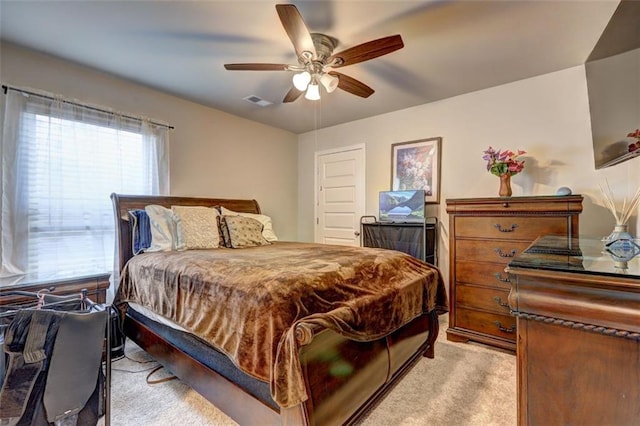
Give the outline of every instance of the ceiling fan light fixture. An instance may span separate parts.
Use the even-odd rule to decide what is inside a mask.
[[[308,85],[305,95],[305,98],[309,100],[319,100],[320,98],[319,86],[318,85],[315,81]]]
[[[303,91],[306,90],[308,85],[311,80],[311,76],[308,71],[304,71],[302,72],[294,75],[293,78],[293,83],[297,90]]]
[[[325,88],[328,93],[332,93],[338,86],[339,80],[339,78],[330,74],[326,73],[325,72],[320,79],[320,81]]]

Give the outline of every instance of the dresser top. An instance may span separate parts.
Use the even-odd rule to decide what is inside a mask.
[[[570,238],[559,236],[543,236],[534,241],[525,251],[515,257],[509,264],[509,268],[518,268],[580,273],[592,275],[599,275],[623,277],[640,279],[640,240],[614,243],[608,246],[599,238],[587,236],[581,236],[577,238]]]
[[[446,199],[446,204],[452,204],[461,203],[465,204],[472,203],[503,203],[507,202],[512,203],[546,202],[573,202],[580,201],[584,198],[578,194],[577,194],[563,196],[557,195],[522,196],[506,197],[489,197],[467,198],[452,198]]]
[[[108,281],[110,276],[109,272],[96,271],[77,274],[52,273],[46,274],[27,274],[0,278],[0,290],[5,290],[9,291],[18,290],[24,287],[35,286],[42,286],[52,284],[72,284],[77,282],[94,281]]]

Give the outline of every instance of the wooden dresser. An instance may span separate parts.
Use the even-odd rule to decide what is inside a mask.
[[[508,267],[512,289],[508,301],[517,320],[518,425],[640,425],[640,255],[632,253],[630,260],[620,261],[620,257],[608,254],[599,238],[580,238],[575,240],[547,235],[539,239],[528,249],[512,261]]]
[[[579,214],[582,210],[582,195],[552,196],[451,199],[446,200],[449,215],[450,285],[449,289],[450,307],[449,326],[447,333],[447,340],[462,342],[471,340],[513,351],[516,349],[516,319],[509,314],[508,297],[510,287],[505,268],[512,259],[530,245],[538,236],[548,234],[577,236]]]
[[[106,292],[109,286],[110,273],[97,273],[80,276],[74,276],[52,275],[40,276],[32,274],[23,276],[2,278],[0,280],[0,304],[5,305],[12,305],[26,303],[33,303],[33,301],[23,296],[12,294],[14,291],[37,292],[43,290],[56,295],[69,295],[79,293],[83,290],[87,290],[87,296],[95,303],[106,303]]]

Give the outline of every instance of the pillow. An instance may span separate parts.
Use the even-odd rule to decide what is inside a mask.
[[[130,217],[131,227],[131,233],[132,249],[133,255],[140,254],[150,247],[152,239],[149,217],[145,210],[138,209],[136,210],[132,210],[128,212]]]
[[[149,205],[144,208],[149,218],[151,234],[151,246],[145,251],[149,252],[168,251],[176,249],[176,228],[173,214],[171,210],[159,205]]]
[[[174,218],[176,222],[177,239],[179,249],[203,249],[218,248],[220,237],[218,230],[218,213],[217,209],[203,206],[172,206],[171,208],[174,214]]]
[[[266,215],[249,213],[237,212],[221,207],[221,214],[228,216],[241,216],[251,218],[259,221],[263,226],[262,234],[265,239],[270,242],[279,240],[275,233],[272,227],[272,221],[270,217]]]
[[[220,215],[218,218],[218,227],[220,235],[220,246],[226,247],[228,248],[232,248],[229,234],[228,229],[225,222],[222,221],[222,217]]]
[[[232,248],[238,248],[268,245],[271,243],[262,236],[263,225],[257,220],[252,218],[237,215],[235,216],[222,216],[222,227],[226,227],[228,231],[230,243]]]

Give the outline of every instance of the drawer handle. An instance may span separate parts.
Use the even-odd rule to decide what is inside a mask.
[[[511,258],[515,256],[517,250],[513,249],[508,253],[503,253],[501,249],[502,248],[496,248],[495,251],[500,257],[507,258]]]
[[[502,302],[501,297],[497,296],[496,296],[492,299],[498,303],[498,305],[499,305],[503,307],[509,307],[509,304],[505,302]]]
[[[513,224],[509,227],[511,228],[502,228],[501,224],[494,224],[494,227],[500,232],[506,233],[513,232],[514,232],[517,227],[518,227],[518,224]]]
[[[516,327],[514,324],[512,327],[508,328],[503,327],[501,323],[499,321],[495,321],[494,323],[498,328],[500,331],[511,334],[515,332],[516,328]]]
[[[495,276],[497,280],[505,283],[509,283],[511,282],[509,278],[503,278],[501,274],[502,273],[495,273]]]

